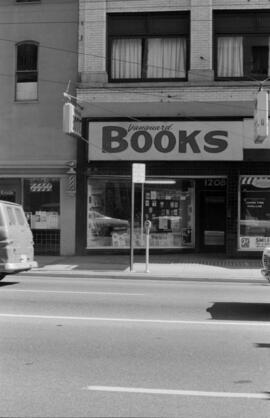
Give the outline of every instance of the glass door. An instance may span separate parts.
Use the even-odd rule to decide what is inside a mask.
[[[200,210],[199,214],[200,234],[201,250],[205,251],[220,252],[225,251],[225,242],[226,220],[226,195],[225,190],[216,191],[204,190],[200,192]]]

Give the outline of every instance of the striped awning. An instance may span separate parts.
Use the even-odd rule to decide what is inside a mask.
[[[251,185],[255,187],[262,188],[270,188],[270,176],[244,176],[246,177],[241,177],[241,185]]]

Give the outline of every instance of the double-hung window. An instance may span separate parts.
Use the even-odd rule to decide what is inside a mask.
[[[240,11],[229,12],[214,12],[215,48],[215,73],[217,79],[232,79],[261,80],[270,76],[270,56],[269,52],[270,42],[270,11],[265,11],[261,12],[253,11],[244,12]]]
[[[108,65],[109,79],[112,81],[142,81],[171,79],[186,79],[187,73],[187,61],[189,34],[189,13],[161,14],[113,14],[108,16],[108,31],[109,53]]]
[[[32,41],[28,41],[17,44],[17,57],[16,80],[16,101],[29,100],[37,100],[38,94],[37,88],[38,78],[38,44]]]

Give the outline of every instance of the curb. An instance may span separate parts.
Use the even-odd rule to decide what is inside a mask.
[[[65,271],[57,270],[45,270],[41,270],[22,273],[20,274],[33,277],[40,276],[47,277],[72,278],[76,275],[76,278],[88,278],[111,279],[140,280],[178,281],[187,282],[196,282],[219,283],[217,282],[226,283],[243,283],[264,284],[268,285],[268,282],[262,278],[259,279],[250,277],[245,278],[221,277],[223,276],[210,278],[209,275],[205,276],[201,276],[197,274],[188,273],[186,276],[182,275],[182,276],[158,274],[153,273],[118,271],[113,272],[111,271],[107,272],[83,270],[69,270]]]

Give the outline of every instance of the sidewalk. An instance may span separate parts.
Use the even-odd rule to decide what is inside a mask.
[[[149,272],[146,272],[145,255],[134,255],[133,271],[130,271],[130,262],[129,255],[105,255],[71,256],[36,256],[35,258],[39,265],[39,267],[26,274],[34,274],[55,276],[55,275],[92,277],[115,278],[123,277],[135,279],[190,280],[204,280],[211,281],[215,280],[240,282],[242,281],[263,283],[267,283],[260,273],[261,265],[261,259],[229,259],[219,254],[174,254],[150,255],[149,260]]]

